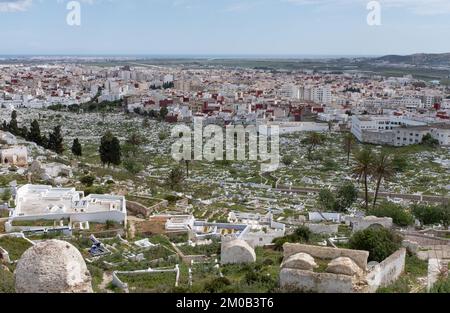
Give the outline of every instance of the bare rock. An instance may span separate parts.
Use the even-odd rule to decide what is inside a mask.
[[[16,288],[16,293],[92,293],[91,277],[81,253],[72,245],[66,242],[57,240],[50,240],[41,242],[30,248],[25,252],[19,261],[15,272]]]

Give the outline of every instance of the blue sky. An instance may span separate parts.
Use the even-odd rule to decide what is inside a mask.
[[[366,19],[369,12],[366,7],[369,0],[85,0],[81,1],[81,26],[70,26],[66,24],[67,0],[0,0],[0,54],[113,54],[236,55],[361,55],[406,54],[420,52],[450,52],[450,0],[380,0],[382,26],[368,26]]]

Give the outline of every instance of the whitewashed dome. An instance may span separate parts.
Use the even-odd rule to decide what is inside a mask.
[[[23,254],[17,265],[15,273],[15,285],[17,293],[92,293],[91,277],[81,253],[71,244],[63,241],[55,240],[50,240],[41,242],[30,248]]]

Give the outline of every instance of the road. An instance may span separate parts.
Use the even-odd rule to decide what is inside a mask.
[[[436,203],[450,203],[450,197],[438,196],[425,195],[403,194],[390,193],[384,192],[380,192],[379,195],[380,198],[387,198],[387,197],[413,201],[422,201]],[[289,187],[281,186],[279,188],[275,189],[276,191],[285,192],[301,193],[305,194],[312,193],[318,193],[323,189],[317,188],[294,188],[290,189]],[[362,191],[359,195],[361,199],[364,199],[365,195]],[[374,196],[373,191],[368,195]]]

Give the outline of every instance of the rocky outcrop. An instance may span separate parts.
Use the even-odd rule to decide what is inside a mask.
[[[281,267],[284,268],[298,269],[301,270],[311,271],[318,267],[314,259],[311,255],[304,253],[298,253],[287,258],[287,260],[282,263]]]
[[[256,262],[256,255],[254,249],[246,242],[242,240],[238,239],[222,243],[221,254],[221,264],[239,264],[252,263]]]
[[[66,242],[57,240],[50,240],[41,242],[30,248],[25,252],[19,261],[15,272],[16,290],[17,293],[92,293],[91,277],[81,254],[74,246]]]

